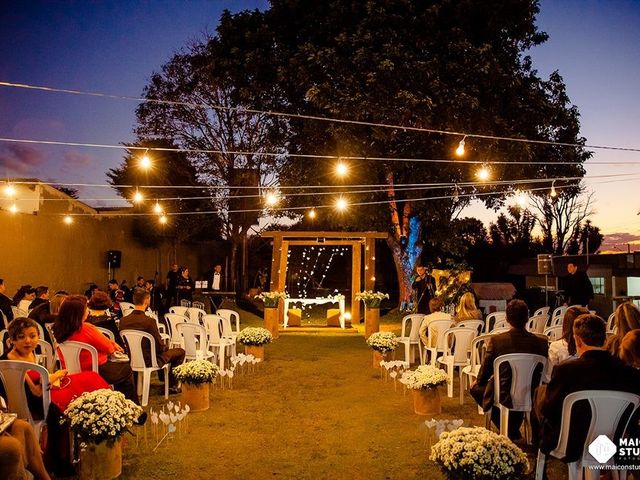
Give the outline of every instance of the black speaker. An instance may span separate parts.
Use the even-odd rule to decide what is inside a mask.
[[[552,255],[548,254],[539,254],[537,257],[537,269],[539,275],[553,275],[553,268]]]
[[[121,266],[121,262],[122,252],[117,250],[109,250],[111,251],[107,251],[107,263],[108,267],[115,268],[120,268]]]

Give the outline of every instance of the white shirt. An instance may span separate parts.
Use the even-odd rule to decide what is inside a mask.
[[[212,287],[211,285],[212,290],[220,290],[221,288],[221,274],[218,272],[214,272],[213,277],[213,281]]]
[[[19,302],[18,307],[19,315],[23,317],[27,317],[29,312],[29,307],[32,301],[33,300],[31,300],[24,299]]]

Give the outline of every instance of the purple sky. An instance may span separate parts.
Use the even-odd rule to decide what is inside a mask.
[[[0,2],[0,43],[4,48],[0,63],[0,81],[52,86],[73,89],[139,96],[150,75],[191,39],[200,38],[204,32],[213,32],[222,9],[264,8],[268,2],[252,0],[200,1],[53,2],[12,0]],[[550,34],[549,42],[531,52],[535,67],[545,76],[557,68],[565,79],[570,97],[582,113],[582,134],[593,144],[640,147],[637,133],[640,121],[640,2],[631,0],[543,0],[538,21],[540,28]],[[72,96],[0,87],[0,136],[114,144],[132,140],[135,102]],[[71,182],[106,183],[105,170],[120,164],[121,150],[31,146],[0,143],[0,176],[32,176],[47,180]],[[640,238],[640,217],[636,215],[640,207],[635,177],[614,183],[602,183],[602,179],[586,181],[597,200],[593,221],[606,233],[622,232],[614,241],[621,243]],[[640,153],[597,151],[592,161],[640,162]],[[600,166],[587,166],[587,175],[640,172],[638,166]],[[84,189],[83,198],[114,198],[115,194],[109,189]],[[490,222],[496,214],[476,206],[464,212]],[[103,202],[87,201],[95,206]]]

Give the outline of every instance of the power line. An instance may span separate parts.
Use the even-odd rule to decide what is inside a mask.
[[[0,86],[43,91],[57,93],[117,99],[148,103],[152,103],[218,110],[227,110],[241,113],[254,114],[328,122],[409,131],[492,140],[557,146],[579,148],[622,151],[640,152],[640,148],[634,148],[603,145],[582,144],[566,142],[557,142],[546,140],[541,140],[480,134],[402,125],[379,123],[329,117],[253,109],[240,107],[232,107],[221,105],[211,105],[131,96],[108,94],[100,92],[89,92],[85,91],[19,83],[0,81]]]

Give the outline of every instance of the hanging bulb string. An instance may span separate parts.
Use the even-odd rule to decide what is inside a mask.
[[[43,91],[53,93],[59,93],[134,101],[138,103],[154,103],[166,105],[183,106],[193,108],[214,110],[231,111],[243,114],[264,115],[268,116],[310,120],[333,123],[344,124],[417,132],[474,138],[490,140],[560,146],[565,147],[640,152],[640,148],[623,147],[603,145],[582,144],[569,142],[557,142],[553,141],[483,134],[401,125],[328,117],[255,109],[240,107],[232,107],[216,104],[201,104],[190,102],[166,100],[86,91],[20,83],[0,81],[0,87],[7,87]]]

